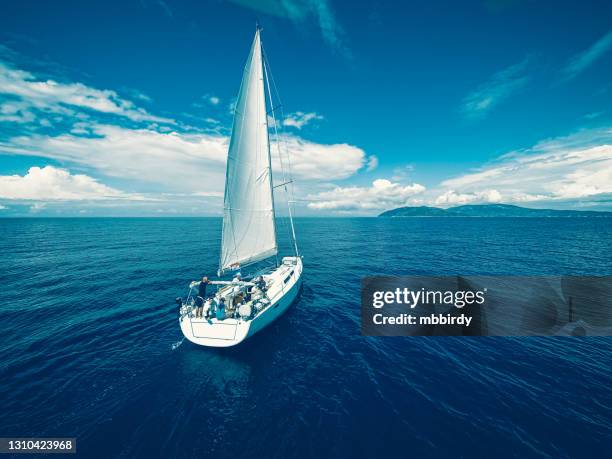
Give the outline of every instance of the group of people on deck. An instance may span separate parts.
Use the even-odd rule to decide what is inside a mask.
[[[227,317],[226,310],[226,301],[224,297],[219,298],[212,296],[207,299],[207,286],[211,283],[207,276],[204,276],[198,287],[198,294],[195,301],[195,318],[214,318],[218,320],[223,320]],[[253,287],[251,284],[244,292],[237,288],[233,301],[233,315],[238,314],[238,308],[242,303],[250,301]],[[265,291],[265,282],[261,276],[254,281],[255,286],[262,291]],[[232,282],[242,282],[241,275],[237,273]]]

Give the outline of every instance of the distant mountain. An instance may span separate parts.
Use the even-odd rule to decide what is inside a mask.
[[[513,205],[499,204],[490,204],[486,205],[465,205],[444,209],[433,207],[422,206],[418,207],[402,207],[380,213],[379,217],[612,217],[612,212],[588,211],[566,210],[540,209],[535,209],[525,208]]]

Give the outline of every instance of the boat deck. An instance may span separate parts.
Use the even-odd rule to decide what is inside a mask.
[[[213,324],[217,323],[232,324],[237,324],[254,319],[283,296],[286,290],[285,286],[288,284],[294,272],[295,264],[292,257],[285,257],[281,265],[269,273],[261,275],[266,284],[265,293],[254,287],[252,295],[249,301],[242,302],[238,305],[234,305],[234,297],[239,296],[245,297],[246,293],[246,287],[239,284],[229,284],[224,286],[219,289],[215,296],[217,299],[224,298],[226,303],[225,312],[225,318],[221,319],[217,319],[214,315],[208,317],[198,318],[195,317],[195,306],[191,306],[188,316],[193,323],[206,323]],[[254,313],[249,317],[240,317],[237,313],[238,307],[243,305],[250,306]]]

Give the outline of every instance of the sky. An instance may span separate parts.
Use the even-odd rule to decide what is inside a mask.
[[[505,203],[537,208],[612,210],[612,4],[604,1],[484,0],[472,2],[441,1],[231,0],[19,1],[0,0],[0,216],[204,216],[221,214],[226,159],[234,104],[257,21],[263,27],[262,41],[282,103],[277,113],[281,144],[292,158],[296,215],[317,216],[374,215],[394,207],[427,205],[445,207],[466,204]]]

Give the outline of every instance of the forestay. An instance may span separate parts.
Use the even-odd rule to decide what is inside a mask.
[[[244,71],[240,92],[237,101],[227,163],[224,203],[224,211],[220,265],[221,272],[236,264],[244,265],[265,259],[278,253],[274,220],[274,209],[267,118],[263,76],[262,55],[259,29],[257,31]]]

